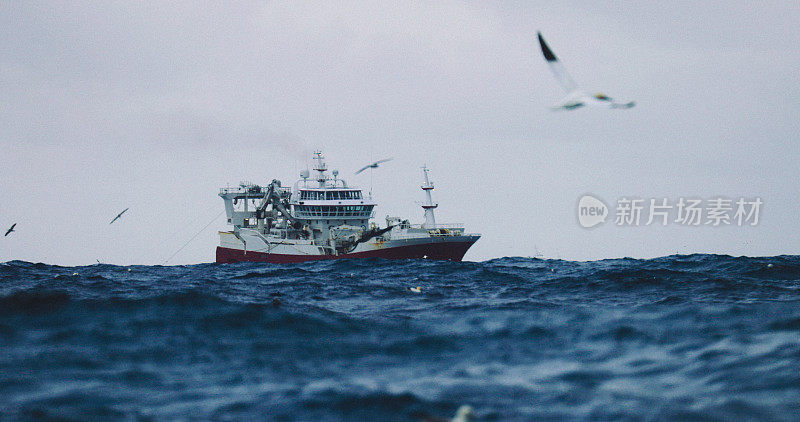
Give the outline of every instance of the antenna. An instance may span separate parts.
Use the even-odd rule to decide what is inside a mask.
[[[369,170],[370,174],[370,184],[369,193],[369,197],[372,198],[373,182],[373,172],[374,168],[370,168]]]
[[[324,157],[321,151],[319,150],[314,152],[315,157],[313,158],[318,161],[315,166],[314,170],[318,172],[317,179],[320,188],[324,188],[325,186],[326,177],[325,172],[327,169],[326,165],[324,161]]]

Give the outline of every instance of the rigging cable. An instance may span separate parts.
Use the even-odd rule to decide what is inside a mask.
[[[220,217],[225,211],[224,208],[220,213],[215,216],[212,220],[193,236],[161,264],[164,265],[190,243],[200,234],[207,229],[210,225],[214,223],[216,219]]]

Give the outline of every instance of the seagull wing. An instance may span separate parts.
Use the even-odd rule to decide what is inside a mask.
[[[112,224],[122,216],[129,208],[127,208],[121,212],[113,219],[112,220],[109,224]]]
[[[636,105],[634,101],[626,102],[619,102],[610,97],[603,94],[596,94],[592,96],[586,96],[584,99],[586,104],[594,106],[598,106],[613,109],[626,109],[631,108]]]
[[[13,232],[15,227],[17,223],[14,223],[7,231],[4,236],[8,236],[11,232]]]
[[[617,108],[624,109],[633,107],[636,103],[632,102],[623,103],[616,101],[609,97],[602,94],[589,95],[578,87],[578,86],[546,43],[539,31],[538,38],[543,55],[556,79],[568,94],[565,98],[551,108],[555,110],[569,110],[579,108],[583,106],[597,106],[615,109]]]
[[[538,38],[543,55],[554,76],[568,94],[572,94],[576,92],[581,92],[578,86],[555,55],[545,41],[540,32],[538,34]]]
[[[625,102],[627,103],[620,103],[615,101],[611,101],[611,108],[620,108],[624,109],[631,108],[635,106],[635,101]]]
[[[386,159],[382,159],[375,162],[374,164],[379,164],[390,161],[394,158],[388,158]]]
[[[373,165],[371,164],[369,165],[368,165],[362,168],[355,172],[355,174],[358,174],[371,167]]]
[[[568,95],[564,98],[558,103],[552,106],[551,109],[556,110],[570,110],[579,108],[591,103],[591,98],[579,92],[575,92]]]

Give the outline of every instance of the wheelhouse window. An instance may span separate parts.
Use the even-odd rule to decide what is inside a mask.
[[[353,200],[362,199],[361,191],[353,190],[340,191],[338,190],[333,191],[301,190],[300,193],[300,200]]]
[[[320,191],[306,190],[301,190],[300,200],[320,200],[325,199],[324,196],[325,192]]]
[[[329,200],[353,200],[362,198],[360,191],[326,191],[324,199]]]
[[[299,205],[294,207],[298,218],[321,217],[341,217],[364,218],[369,218],[372,212],[373,205],[352,205],[334,206],[324,205],[320,206],[314,205]]]

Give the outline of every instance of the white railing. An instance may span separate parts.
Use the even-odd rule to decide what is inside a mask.
[[[410,228],[421,229],[431,230],[442,229],[464,229],[464,223],[450,223],[448,224],[436,224],[435,227],[423,227],[423,224],[413,224],[409,225]]]
[[[437,224],[435,228],[430,228],[424,227],[420,224],[405,226],[400,226],[401,231],[392,231],[391,238],[394,239],[411,239],[419,237],[420,232],[426,233],[428,236],[439,237],[462,236],[465,234],[465,230],[462,224],[450,223],[452,224]],[[403,229],[412,229],[412,232],[403,231]]]
[[[251,193],[249,187],[244,187],[239,186],[235,187],[226,187],[220,188],[220,194],[237,193]],[[291,192],[291,188],[285,187],[281,187],[276,190],[280,193],[284,193]],[[262,195],[265,193],[269,186],[260,186],[260,191],[253,194]]]

